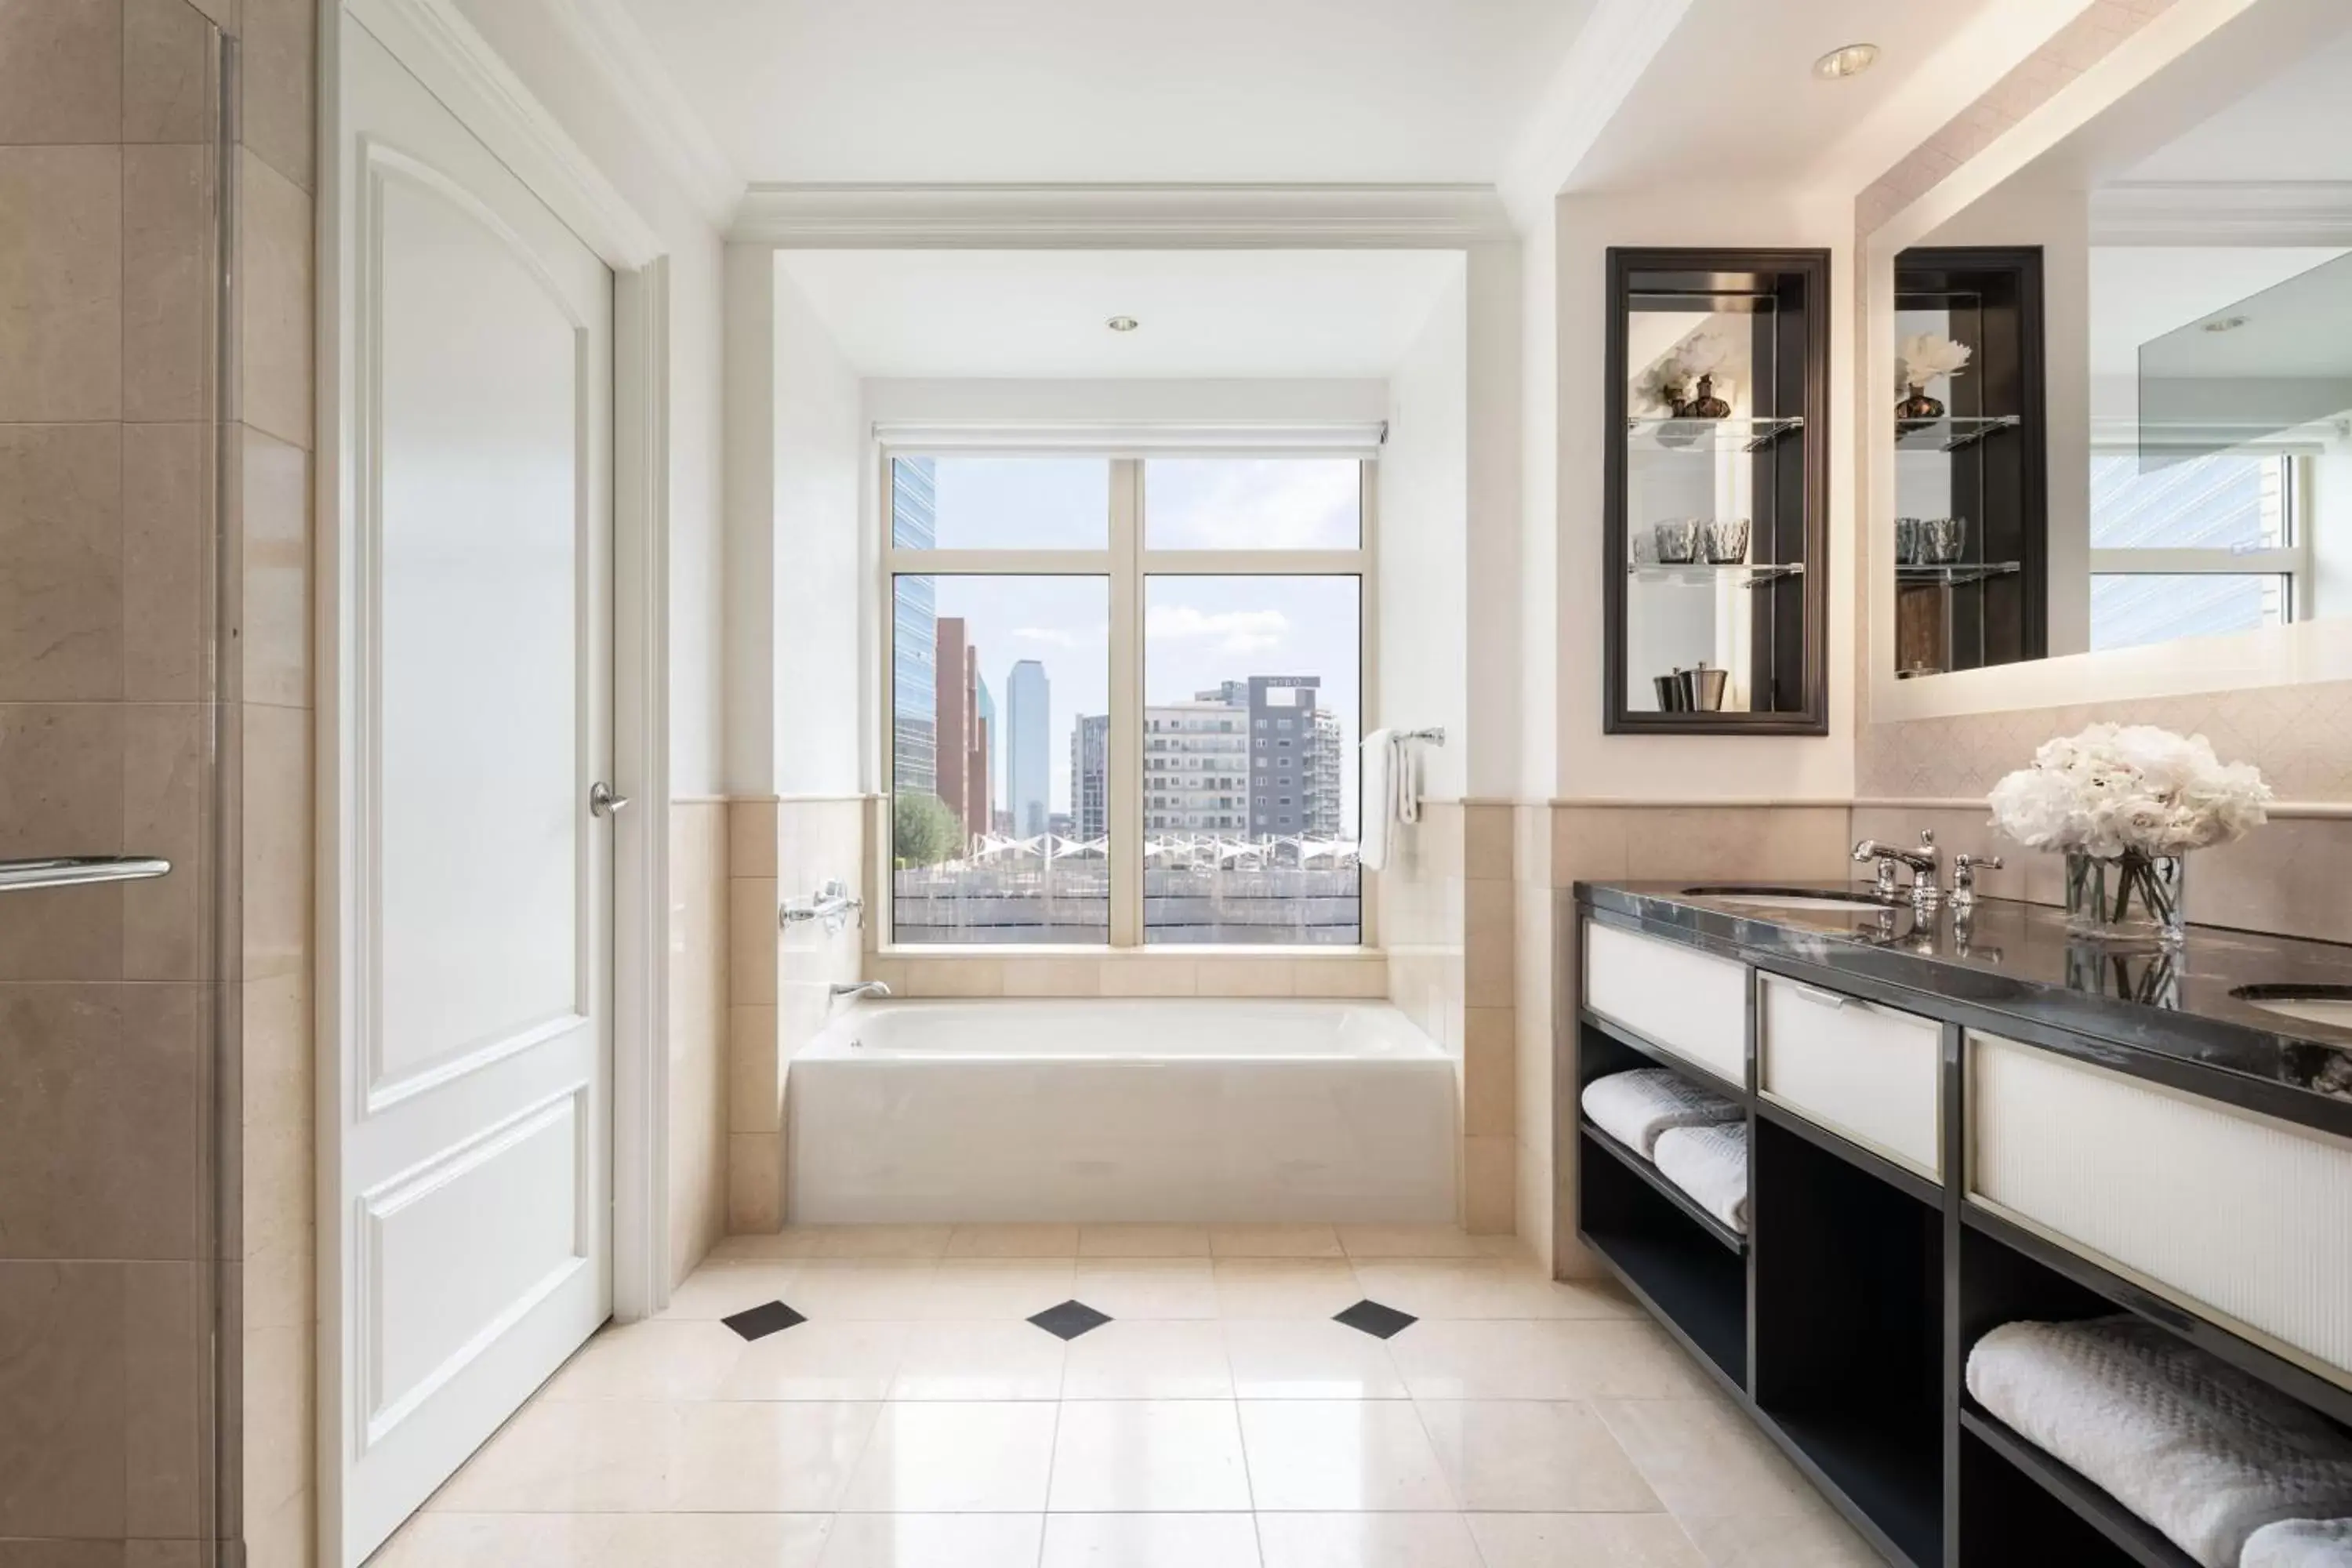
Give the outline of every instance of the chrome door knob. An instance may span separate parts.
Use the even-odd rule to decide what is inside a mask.
[[[607,784],[600,781],[593,784],[587,799],[592,816],[615,816],[631,804],[630,797],[614,794]]]

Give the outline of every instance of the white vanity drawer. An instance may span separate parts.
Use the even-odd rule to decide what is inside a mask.
[[[1768,974],[1759,977],[1759,1075],[1761,1093],[1844,1138],[1936,1180],[1941,1177],[1940,1063],[1941,1026],[1933,1020]]]
[[[1622,1024],[1657,1045],[1686,1058],[1732,1085],[1745,1089],[1748,966],[1699,950],[1587,921],[1584,925],[1584,1000],[1591,1010]]]
[[[2229,1321],[2296,1360],[2352,1385],[2352,1142],[2171,1089],[2041,1049],[1971,1032],[1969,1045],[1969,1196],[2170,1298]]]

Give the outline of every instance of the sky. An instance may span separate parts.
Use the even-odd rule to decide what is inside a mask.
[[[1360,584],[1354,577],[1248,577],[1154,574],[1145,584],[1147,703],[1184,701],[1225,681],[1259,675],[1320,676],[1318,704],[1339,713],[1349,751],[1343,820],[1352,835],[1357,818],[1354,782],[1360,700]],[[1001,717],[1007,677],[1015,661],[1032,658],[1045,664],[1049,682],[1052,811],[1071,809],[1069,738],[1078,716],[1108,711],[1108,578],[1101,576],[934,577],[939,616],[963,617]],[[1357,473],[1351,459],[1153,459],[1146,464],[1146,533],[1149,549],[1352,547],[1357,542]],[[1099,458],[942,458],[937,460],[938,543],[940,548],[1105,549],[1108,542],[1109,464]]]

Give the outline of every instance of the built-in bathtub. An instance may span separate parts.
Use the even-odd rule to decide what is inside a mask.
[[[1172,999],[862,1003],[846,1009],[790,1064],[787,1088],[790,1215],[797,1223],[950,1221],[1278,1220],[1442,1223],[1454,1217],[1455,1069],[1446,1053],[1392,1006],[1376,1002]]]

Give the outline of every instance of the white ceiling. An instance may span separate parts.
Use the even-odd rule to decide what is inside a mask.
[[[1593,0],[626,0],[630,11],[689,103],[746,179],[778,182],[1491,182]]]
[[[2092,373],[2102,377],[2136,375],[2142,344],[2245,303],[2252,296],[2345,254],[2336,247],[2235,246],[2199,247],[2094,247],[2089,254],[2090,353]],[[2288,374],[2281,355],[2294,353],[2296,338],[2309,339],[2311,323],[2272,320],[2213,339],[2212,349],[2216,366],[2249,353],[2259,354],[2273,374]],[[2343,333],[2336,333],[2314,345],[2329,363],[2329,374],[2341,374]]]
[[[855,369],[870,377],[1102,378],[1382,377],[1393,369],[1464,263],[1458,253],[1440,251],[1084,251],[802,250],[778,253],[779,270],[803,294]],[[1136,317],[1139,330],[1118,334],[1105,324],[1115,314]]]
[[[2132,168],[2126,177],[2135,182],[2352,182],[2352,31],[2346,36],[2318,51],[2294,55],[2277,75]]]

